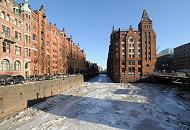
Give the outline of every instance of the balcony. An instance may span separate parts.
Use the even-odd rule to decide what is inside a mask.
[[[4,39],[4,41],[6,41],[10,43],[16,43],[16,42],[15,38],[10,36],[11,35],[7,35],[3,33],[0,33],[0,39]]]

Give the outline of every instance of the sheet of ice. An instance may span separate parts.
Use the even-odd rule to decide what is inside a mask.
[[[93,79],[77,87],[64,92],[60,95],[49,98],[45,101],[37,104],[20,112],[14,116],[3,120],[0,124],[0,130],[70,130],[97,130],[101,129],[108,130],[124,129],[133,130],[183,130],[190,130],[190,101],[182,98],[178,98],[176,89],[170,89],[157,86],[159,85],[145,84],[125,84],[111,83],[111,81],[107,75],[99,75]],[[186,92],[186,98],[188,95]]]

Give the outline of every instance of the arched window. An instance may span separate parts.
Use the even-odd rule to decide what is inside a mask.
[[[21,70],[21,65],[20,60],[19,62],[18,60],[14,62],[14,70]]]
[[[5,19],[6,19],[5,12],[2,11],[2,18]]]
[[[9,60],[5,59],[4,58],[1,62],[2,70],[4,71],[6,71],[10,70],[10,64]]]

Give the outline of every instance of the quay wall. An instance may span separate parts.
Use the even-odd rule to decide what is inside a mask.
[[[78,75],[76,76],[68,77],[64,79],[52,80],[46,81],[42,81],[35,83],[26,84],[18,85],[13,86],[13,85],[2,87],[0,87],[0,119],[5,117],[11,114],[18,112],[27,107],[27,102],[30,100],[41,99],[53,96],[59,94],[64,91],[74,87],[76,87],[84,82],[84,78],[83,75]]]

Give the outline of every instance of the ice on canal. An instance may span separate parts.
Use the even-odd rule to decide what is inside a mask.
[[[20,112],[19,113],[0,122],[0,130],[110,130],[115,129],[138,130],[190,130],[190,101],[189,94],[184,92],[179,91],[173,88],[167,88],[159,85],[145,84],[140,83],[138,84],[122,84],[112,83],[107,75],[99,75],[93,79],[71,90],[63,92],[62,94],[49,98],[45,101],[37,104]]]

